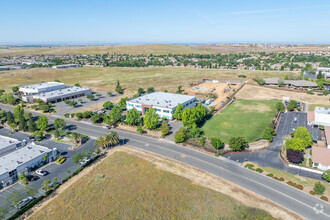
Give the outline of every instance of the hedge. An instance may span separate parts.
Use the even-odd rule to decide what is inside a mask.
[[[261,173],[263,173],[263,170],[260,168],[258,168],[254,171]]]
[[[287,184],[301,190],[303,190],[303,186],[299,184],[291,182],[292,181],[288,181]]]
[[[40,201],[46,197],[46,196],[43,195],[35,199],[29,203],[21,209],[15,213],[9,218],[8,219],[8,220],[12,220],[16,219],[26,212],[28,210],[31,208]]]
[[[273,174],[271,173],[270,173],[265,176],[273,177]]]
[[[273,176],[273,179],[280,181],[284,181],[284,178],[282,177],[278,178],[280,177]]]

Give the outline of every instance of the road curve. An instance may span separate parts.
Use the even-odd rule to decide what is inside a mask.
[[[278,204],[286,208],[307,219],[330,219],[330,204],[317,198],[288,185],[242,167],[238,164],[232,161],[222,157],[215,157],[178,145],[166,141],[162,139],[157,139],[115,129],[122,138],[127,140],[127,144],[141,150],[152,152],[192,166],[234,183],[264,197],[265,198]],[[77,132],[88,135],[92,137],[99,137],[109,132],[98,126],[85,122],[81,122],[66,120],[68,125],[73,125]],[[3,110],[12,110],[12,106],[6,106],[0,105]],[[47,116],[52,121],[57,117],[51,116]],[[32,113],[36,116],[41,114]]]

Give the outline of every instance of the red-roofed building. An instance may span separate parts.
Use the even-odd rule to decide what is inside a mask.
[[[312,147],[312,156],[313,166],[318,168],[319,169],[324,171],[330,169],[330,149],[328,148],[316,147]]]

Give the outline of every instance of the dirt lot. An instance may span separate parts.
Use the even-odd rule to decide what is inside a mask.
[[[313,104],[326,104],[326,103],[330,104],[329,100],[330,96],[323,96],[311,95],[304,93],[294,92],[275,89],[269,88],[270,87],[265,87],[253,85],[245,85],[236,95],[237,100],[238,99],[259,100],[282,100],[283,96],[290,97],[290,99],[293,99],[304,103]]]
[[[215,94],[217,97],[212,103],[211,105],[215,105],[217,110],[218,109],[223,105],[223,103],[227,101],[227,97],[231,95],[243,85],[244,84],[239,84],[235,82],[231,83],[229,82],[219,81],[221,82],[214,81],[216,82],[210,82],[206,81],[198,85],[194,85],[184,90],[186,92],[190,95],[193,95],[199,97],[197,98],[210,99],[206,97],[206,96],[210,94]]]
[[[155,213],[155,215],[174,216],[179,213],[182,208],[186,210],[179,216],[192,216],[202,212],[201,218],[212,216],[214,211],[229,218],[236,218],[241,214],[236,210],[236,214],[232,215],[225,210],[231,203],[231,197],[246,206],[267,210],[274,218],[289,219],[301,219],[300,217],[281,207],[236,185],[219,178],[186,165],[172,161],[154,154],[141,152],[127,146],[114,149],[111,152],[103,161],[93,165],[71,179],[57,190],[58,194],[42,204],[34,208],[34,212],[29,219],[57,219],[64,216],[69,217],[88,218],[84,213],[88,210],[94,210],[99,207],[92,218],[105,217],[110,215],[114,216],[120,214],[122,218],[128,217],[136,212],[140,215],[148,216],[148,213]],[[173,202],[178,204],[169,204],[154,210],[148,202],[148,189],[170,184],[171,177],[176,182],[172,189],[173,193],[169,192],[168,189],[159,189],[157,192],[152,190],[152,195],[149,199],[154,200],[165,193],[166,196],[165,201],[151,201],[157,203],[167,203],[172,200],[172,196],[177,197]],[[208,203],[201,206],[200,202],[193,211],[188,209],[189,206],[182,207],[178,206],[181,202],[194,204],[206,196]],[[88,194],[92,193],[95,188],[104,193],[97,198],[87,198]],[[132,175],[139,180],[134,180],[130,186],[139,190],[139,187],[146,190],[142,191],[132,191],[127,188],[131,181]],[[122,200],[132,203],[129,207],[123,210],[118,206]],[[224,197],[217,194],[219,193],[229,196],[222,205],[218,204],[219,200],[213,200]],[[107,191],[102,184],[103,181],[115,181],[111,186],[106,185]],[[245,216],[245,217],[254,219],[261,216],[256,215],[260,212],[256,208],[254,216]],[[217,191],[210,195],[209,193],[200,187],[205,187]],[[95,179],[95,175],[100,174],[105,174],[105,178],[102,180]],[[125,181],[118,185],[117,179],[124,174]],[[194,196],[191,201],[182,200],[182,196]],[[138,167],[141,171],[141,175],[137,175],[132,171]],[[87,202],[78,198],[86,196],[86,200],[95,200],[93,202],[86,204]],[[125,198],[131,194],[136,195],[135,199]],[[107,203],[114,203],[108,207],[105,203],[99,204],[103,200]],[[126,167],[133,169],[130,171],[121,171]],[[204,194],[200,197],[195,195],[198,191]],[[139,192],[145,194],[145,199],[139,196]],[[192,187],[194,195],[187,193]],[[175,191],[183,185],[182,192]],[[141,185],[141,183],[145,184],[145,179],[150,182],[146,185]],[[123,189],[125,190],[124,195],[118,191]],[[112,172],[115,168],[121,169],[114,173]],[[169,207],[172,212],[165,214]],[[134,155],[144,160],[142,161],[132,156]],[[118,154],[120,152],[125,152],[129,154],[126,157],[124,153]],[[161,181],[161,184],[157,183],[151,183],[154,181]],[[154,165],[150,165],[143,161],[151,162]],[[180,181],[186,181],[185,184],[180,184]],[[141,209],[144,205],[148,205],[145,209]],[[107,195],[113,191],[113,196]],[[181,195],[171,195],[175,192]],[[137,211],[134,206],[140,207]],[[71,202],[77,200],[77,204]],[[208,209],[205,216],[205,209]],[[152,179],[147,178],[152,175]],[[91,185],[89,184],[93,182],[97,182]],[[139,202],[134,202],[137,198]],[[123,160],[125,156],[127,161]],[[165,170],[170,173],[164,173]],[[170,176],[174,174],[179,176]],[[156,170],[151,166],[155,166]]]

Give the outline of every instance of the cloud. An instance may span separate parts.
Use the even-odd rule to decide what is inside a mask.
[[[226,12],[218,14],[219,15],[239,15],[252,14],[256,14],[272,12],[292,11],[298,10],[311,9],[320,8],[329,7],[330,5],[318,5],[314,6],[310,6],[300,7],[286,8],[268,9],[255,10],[241,11]]]

